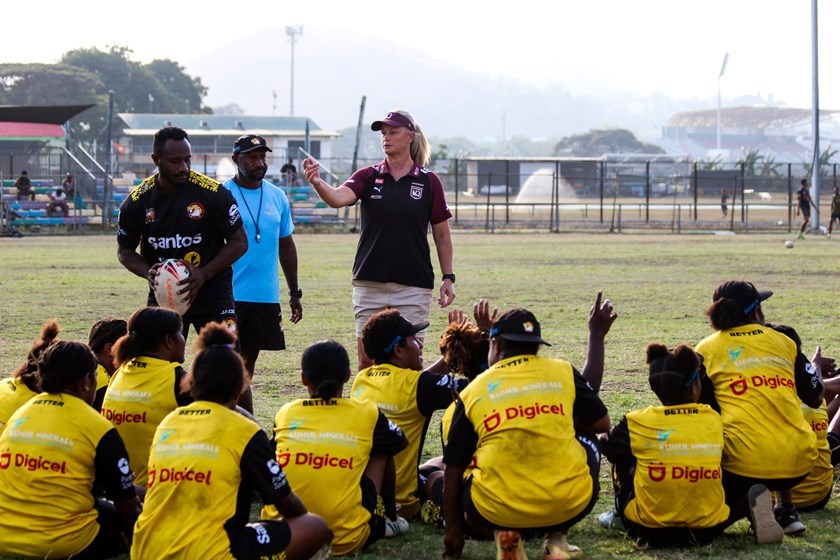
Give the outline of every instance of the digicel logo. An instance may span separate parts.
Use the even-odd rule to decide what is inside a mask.
[[[172,483],[177,485],[183,481],[192,482],[199,484],[211,485],[212,470],[204,471],[197,471],[190,468],[186,467],[181,469],[164,468],[158,469],[154,468],[150,468],[148,472],[148,489],[151,489],[154,484],[161,483]]]
[[[547,414],[565,416],[564,408],[564,404],[541,404],[537,402],[533,405],[525,406],[520,405],[506,408],[500,413],[494,409],[493,413],[485,418],[483,422],[485,429],[489,432],[496,430],[504,421],[518,418],[522,418],[526,420],[532,420],[538,416]]]
[[[31,472],[40,470],[54,472],[58,472],[63,474],[67,474],[66,461],[57,462],[46,459],[42,456],[31,456],[28,454],[16,453],[12,454],[7,451],[0,455],[0,470],[5,470],[12,466],[19,468],[22,467]]]
[[[132,413],[128,411],[115,411],[111,409],[104,409],[103,412],[106,419],[110,420],[116,427],[124,423],[147,423],[147,412],[139,413]]]
[[[329,453],[321,455],[312,453],[300,452],[293,453],[286,451],[278,455],[278,462],[281,468],[286,468],[293,459],[294,465],[300,465],[311,466],[314,471],[326,467],[345,469],[353,469],[353,458],[343,458],[332,456]]]
[[[773,390],[784,388],[795,390],[795,384],[793,379],[780,377],[778,374],[772,377],[768,377],[763,375],[751,376],[748,384],[748,380],[743,378],[736,379],[729,384],[730,389],[734,395],[739,396],[745,393],[750,385],[755,388],[766,387]]]
[[[648,467],[648,476],[654,482],[660,482],[664,480],[670,472],[670,478],[673,480],[685,480],[691,483],[696,483],[702,480],[719,480],[721,477],[721,471],[720,467],[712,469],[703,466],[699,467],[683,466],[671,466],[670,468],[664,465],[652,465]]]

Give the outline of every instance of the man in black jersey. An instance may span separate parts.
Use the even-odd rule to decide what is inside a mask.
[[[118,229],[118,257],[121,264],[133,273],[148,280],[150,287],[154,285],[157,269],[166,258],[182,259],[190,269],[190,276],[182,282],[181,294],[186,292],[190,307],[183,317],[185,335],[191,323],[197,330],[210,321],[222,321],[235,330],[236,323],[232,291],[232,265],[247,249],[247,240],[236,203],[229,191],[210,178],[191,170],[191,146],[186,131],[170,126],[159,130],[155,135],[152,159],[159,170],[157,174],[147,178],[126,198],[120,209]],[[156,305],[154,295],[150,289],[148,305]]]

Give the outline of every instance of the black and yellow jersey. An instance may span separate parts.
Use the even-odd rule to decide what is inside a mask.
[[[284,405],[275,418],[274,427],[277,461],[286,473],[290,484],[310,512],[321,515],[333,531],[332,551],[337,555],[345,555],[360,550],[367,541],[370,531],[370,512],[362,505],[361,479],[372,454],[396,455],[402,448],[405,437],[400,429],[386,418],[373,402],[363,402],[352,399],[339,398],[330,400],[314,399],[300,399]],[[267,506],[264,511],[264,518],[276,517],[276,509]]]
[[[469,466],[465,475],[472,476],[471,495],[473,503],[482,516],[497,526],[513,528],[546,527],[561,524],[582,512],[592,498],[593,486],[585,450],[575,435],[575,419],[588,426],[607,415],[606,408],[592,389],[568,362],[531,355],[523,355],[499,361],[474,379],[460,394],[444,454],[444,462],[448,465]]]
[[[0,381],[0,434],[13,413],[38,393],[31,390],[20,378],[10,377]]]
[[[612,463],[625,466],[633,473],[632,488],[622,489],[624,500],[619,500],[623,509],[622,515],[634,523],[650,528],[678,527],[696,529],[709,528],[724,522],[728,518],[729,509],[724,500],[721,463],[724,442],[722,418],[710,406],[701,404],[685,404],[670,406],[653,406],[628,413],[602,440],[602,452]]]
[[[91,543],[99,532],[98,513],[94,506],[93,487],[102,488],[110,500],[125,500],[135,496],[133,477],[125,448],[113,425],[92,409],[88,403],[72,395],[42,393],[31,399],[14,413],[0,437],[0,556],[55,558],[65,558],[79,553]]]
[[[364,369],[356,375],[351,391],[351,397],[358,400],[375,402],[381,411],[403,431],[409,443],[408,447],[395,456],[397,476],[396,494],[402,517],[412,518],[419,510],[417,469],[429,420],[434,411],[444,409],[452,403],[451,379],[449,375],[439,375],[429,372],[401,368],[388,364],[380,364]],[[468,381],[464,378],[455,381],[456,390],[460,390]]]
[[[815,505],[822,501],[831,491],[833,487],[835,469],[831,462],[831,449],[827,439],[829,422],[826,405],[824,401],[820,408],[812,408],[802,403],[801,407],[806,421],[816,435],[818,455],[815,465],[805,480],[792,489],[792,498],[794,504],[798,509]]]
[[[126,445],[132,466],[135,470],[137,486],[146,486],[148,457],[155,430],[164,417],[181,404],[186,404],[190,399],[179,392],[180,383],[183,373],[178,363],[144,356],[125,361],[112,376],[104,397],[101,411],[102,415],[113,423]]]
[[[136,524],[131,551],[133,560],[172,559],[189,560],[199,558],[232,559],[228,529],[248,524],[253,493],[258,492],[266,503],[279,504],[290,492],[285,474],[276,461],[268,437],[256,422],[222,405],[205,401],[197,401],[173,411],[158,425],[149,457],[148,489],[143,510]]]

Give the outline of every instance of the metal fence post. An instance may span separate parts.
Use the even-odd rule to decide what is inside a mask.
[[[646,208],[645,217],[645,222],[649,224],[650,202],[650,162],[649,160],[645,162],[645,198],[646,196],[645,204]]]

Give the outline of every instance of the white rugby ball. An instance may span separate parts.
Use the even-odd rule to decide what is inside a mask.
[[[794,242],[791,240],[787,240],[785,243],[785,247],[788,248],[793,248],[794,246]]]
[[[182,315],[189,309],[190,304],[184,300],[185,294],[180,294],[176,293],[183,287],[178,285],[179,281],[188,277],[190,273],[189,269],[183,261],[176,259],[166,259],[158,269],[156,278],[157,282],[154,291],[155,297],[157,302],[160,307],[171,309]]]

